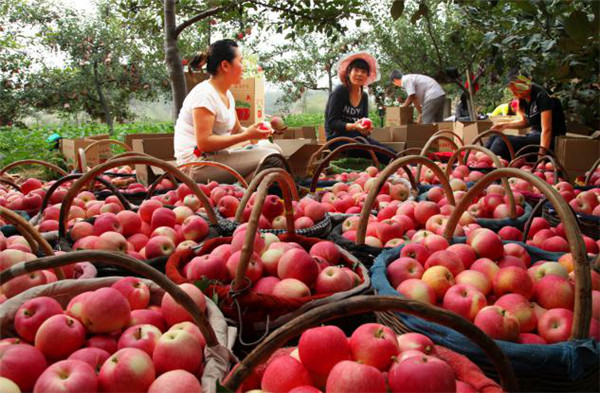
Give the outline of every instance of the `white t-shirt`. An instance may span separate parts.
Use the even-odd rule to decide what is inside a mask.
[[[432,78],[426,75],[414,74],[409,74],[402,76],[402,87],[405,89],[408,96],[415,94],[422,106],[426,102],[445,95],[445,93],[441,86]]]
[[[184,101],[175,126],[174,141],[174,153],[177,160],[177,164],[181,165],[194,160],[193,151],[197,143],[193,123],[193,110],[196,108],[205,108],[215,115],[215,119],[212,131],[214,135],[230,135],[232,130],[236,123],[235,99],[229,90],[227,96],[229,100],[229,108],[227,108],[221,99],[219,94],[208,79],[195,86],[186,97]]]

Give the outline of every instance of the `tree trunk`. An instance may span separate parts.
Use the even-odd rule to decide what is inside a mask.
[[[100,78],[98,72],[98,65],[95,60],[93,64],[94,78],[95,85],[100,103],[104,111],[105,121],[109,128],[111,136],[114,132],[113,119],[112,114],[110,108],[102,90]]]
[[[329,67],[328,72],[328,90],[330,96],[332,92],[333,80],[332,74],[331,67]]]
[[[472,121],[477,121],[477,114],[475,108],[473,97],[473,83],[471,79],[471,74],[469,69],[466,70],[468,85],[468,108],[471,120]]]
[[[187,93],[184,71],[181,57],[177,45],[177,37],[175,33],[176,25],[176,0],[164,0],[164,23],[165,40],[164,44],[165,54],[165,59],[170,79],[173,102],[173,120],[176,121],[180,110]]]

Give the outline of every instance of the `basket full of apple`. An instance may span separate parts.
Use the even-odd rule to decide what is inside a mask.
[[[512,367],[494,342],[476,327],[452,313],[416,302],[392,297],[372,296],[359,296],[346,300],[338,301],[315,308],[292,320],[272,333],[240,363],[233,370],[223,384],[232,391],[293,392],[449,392],[478,391],[492,392],[513,391],[518,389]],[[336,326],[322,324],[333,319],[368,312],[375,310],[398,310],[421,316],[448,326],[468,336],[486,352],[497,368],[503,387],[485,376],[479,368],[465,357],[433,343],[426,335],[415,333],[397,335],[388,327],[375,323],[369,323],[358,326],[348,337],[345,332]],[[283,346],[300,335],[296,346]]]
[[[183,250],[172,255],[167,262],[166,272],[169,278],[177,283],[198,283],[208,296],[215,299],[226,315],[231,318],[248,333],[267,331],[270,327],[277,326],[312,307],[335,299],[344,298],[364,292],[370,287],[367,269],[355,258],[331,242],[299,235],[293,226],[291,196],[292,192],[281,173],[274,172],[265,177],[259,187],[248,223],[238,227],[232,237],[224,237],[207,240],[199,250]],[[267,191],[272,182],[277,182],[283,191],[287,228],[287,233],[279,235],[258,232],[258,221],[267,199]]]
[[[584,241],[576,223],[575,217],[562,197],[548,184],[531,173],[506,167],[488,174],[467,192],[453,211],[444,230],[445,243],[431,235],[412,239],[409,243],[381,254],[371,269],[372,284],[377,294],[399,296],[443,307],[470,321],[495,340],[514,365],[521,389],[532,391],[590,390],[597,386],[600,330],[600,276],[590,264]],[[529,181],[545,193],[557,211],[563,224],[569,253],[547,251],[533,245],[511,241],[503,241],[499,235],[489,229],[479,228],[468,233],[466,239],[452,238],[454,229],[465,209],[482,189],[501,177],[515,177]],[[465,355],[476,362],[490,376],[494,372],[479,350],[469,343],[466,338],[440,326],[406,314],[385,312],[378,315],[382,322],[400,332],[412,331],[428,333],[435,342]],[[538,368],[541,361],[546,365],[543,369]]]
[[[192,392],[213,391],[217,381],[223,377],[229,362],[228,328],[222,313],[197,287],[187,284],[177,286],[156,270],[129,256],[103,251],[83,251],[39,259],[11,267],[0,274],[4,283],[41,269],[58,268],[85,260],[119,265],[147,278],[127,277],[111,277],[83,280],[65,280],[33,288],[3,303],[0,307],[0,326],[3,338],[0,344],[0,384],[3,392],[145,392],[187,391]]]

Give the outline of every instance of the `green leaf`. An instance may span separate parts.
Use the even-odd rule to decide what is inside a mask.
[[[579,11],[574,11],[565,21],[565,29],[569,36],[578,42],[582,42],[588,39],[590,35],[589,33],[591,28],[590,23],[587,16],[585,12]]]
[[[537,8],[530,0],[517,0],[514,4],[518,8],[526,13],[531,14],[536,14],[538,9]]]
[[[392,5],[391,10],[391,15],[393,19],[394,20],[398,20],[402,15],[403,14],[405,5],[404,0],[395,0]]]

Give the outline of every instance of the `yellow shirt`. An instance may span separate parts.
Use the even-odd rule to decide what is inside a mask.
[[[490,117],[501,116],[507,116],[508,114],[509,108],[509,104],[507,103],[503,104],[502,104],[495,108]]]

